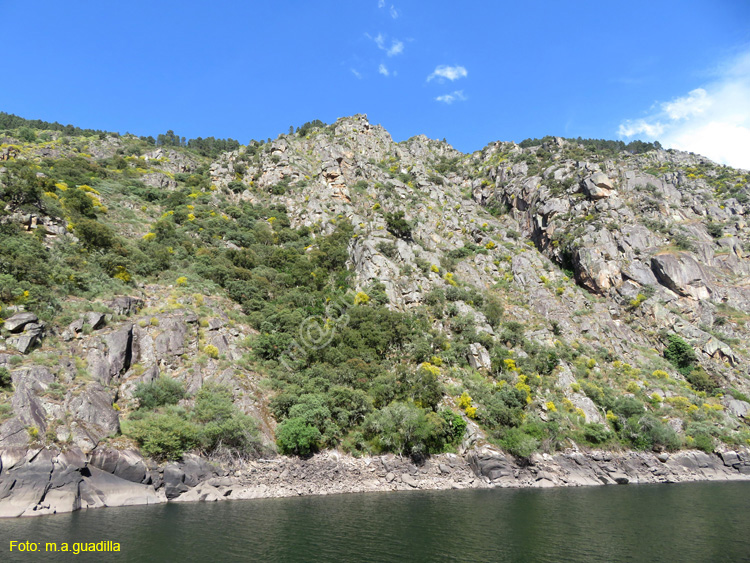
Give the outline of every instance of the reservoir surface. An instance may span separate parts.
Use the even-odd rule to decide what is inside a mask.
[[[0,561],[258,561],[413,562],[450,561],[461,562],[506,561],[550,562],[687,561],[750,561],[750,482],[510,490],[418,491],[181,504],[103,509],[37,518],[0,520]],[[75,543],[119,542],[120,552],[68,554],[59,551],[65,542],[72,551]],[[36,552],[9,552],[10,540],[40,544]],[[55,544],[59,552],[47,551],[47,543]]]

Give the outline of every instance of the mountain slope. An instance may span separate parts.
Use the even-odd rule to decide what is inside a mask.
[[[4,447],[79,448],[85,454],[106,448],[136,448],[157,459],[177,459],[190,450],[210,456],[254,456],[272,451],[303,454],[323,448],[341,448],[357,455],[388,451],[416,456],[492,444],[520,457],[574,447],[620,449],[736,448],[748,445],[748,341],[750,232],[746,224],[750,175],[694,155],[639,145],[634,155],[616,143],[548,138],[521,144],[496,142],[469,156],[421,135],[399,144],[360,114],[331,124],[309,123],[293,134],[223,152],[224,140],[184,147],[179,137],[160,136],[160,142],[113,134],[21,128],[8,130],[0,145],[0,269],[3,327],[0,357],[0,444]]]

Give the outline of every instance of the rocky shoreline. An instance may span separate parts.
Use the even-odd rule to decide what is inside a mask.
[[[333,451],[324,452],[305,459],[285,457],[238,462],[222,467],[188,454],[181,462],[158,465],[142,458],[137,452],[98,448],[86,457],[77,447],[64,452],[52,449],[29,450],[17,448],[0,451],[0,517],[38,516],[99,507],[158,504],[168,502],[214,501],[384,491],[501,488],[532,488],[626,484],[750,480],[750,452],[746,449],[709,454],[699,451],[683,451],[671,454],[643,452],[570,451],[553,455],[536,454],[524,464],[492,447],[480,447],[469,451],[463,456],[448,454],[433,456],[418,465],[409,459],[390,455],[356,458]]]

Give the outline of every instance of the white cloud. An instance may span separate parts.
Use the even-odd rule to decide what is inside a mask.
[[[658,121],[656,122],[650,123],[644,119],[639,119],[634,121],[628,120],[620,124],[618,131],[618,135],[622,137],[631,137],[637,135],[644,135],[648,137],[655,138],[663,134],[664,130],[664,125]]]
[[[367,37],[371,38],[379,49],[385,51],[387,56],[391,57],[402,53],[404,49],[404,43],[396,39],[391,40],[390,46],[387,45],[386,37],[379,33],[379,34],[373,38],[367,34]]]
[[[719,69],[713,82],[694,89],[686,95],[654,105],[650,114],[643,118],[623,121],[618,128],[619,136],[627,138],[639,135],[658,140],[666,147],[698,153],[718,162],[750,170],[750,52],[747,52]]]
[[[390,5],[389,12],[390,16],[394,19],[396,19],[399,17],[399,13],[395,6],[394,5]],[[385,8],[386,4],[385,0],[378,0],[378,8],[380,9]]]
[[[388,68],[383,64],[380,64],[378,70],[378,71],[380,74],[385,76],[388,77],[390,73],[389,72]]]
[[[350,69],[353,75],[358,79],[363,79],[362,74],[355,69],[353,68]]]
[[[712,100],[708,97],[708,93],[702,88],[697,88],[684,97],[675,99],[675,100],[661,104],[662,110],[673,120],[678,120],[683,119],[704,113],[712,104]]]
[[[465,77],[469,74],[464,66],[458,66],[438,65],[434,72],[428,76],[427,80],[430,81],[436,78],[442,83],[445,79],[452,81]]]
[[[403,42],[394,39],[390,48],[386,52],[387,56],[392,56],[397,55],[403,52],[404,46]]]
[[[435,98],[435,100],[449,105],[456,101],[464,101],[467,99],[462,90],[458,90],[448,94],[442,95]]]

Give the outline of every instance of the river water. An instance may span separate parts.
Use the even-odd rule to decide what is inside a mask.
[[[750,482],[543,489],[545,490],[481,490],[381,493],[201,503],[103,509],[29,519],[0,520],[0,561],[177,561],[186,562],[261,561],[406,562],[457,561],[601,562],[750,561]],[[72,551],[75,543],[108,541],[120,543],[120,553],[68,554],[45,552],[47,542],[55,542],[60,550],[64,541]],[[38,552],[9,552],[10,540],[40,543]]]

